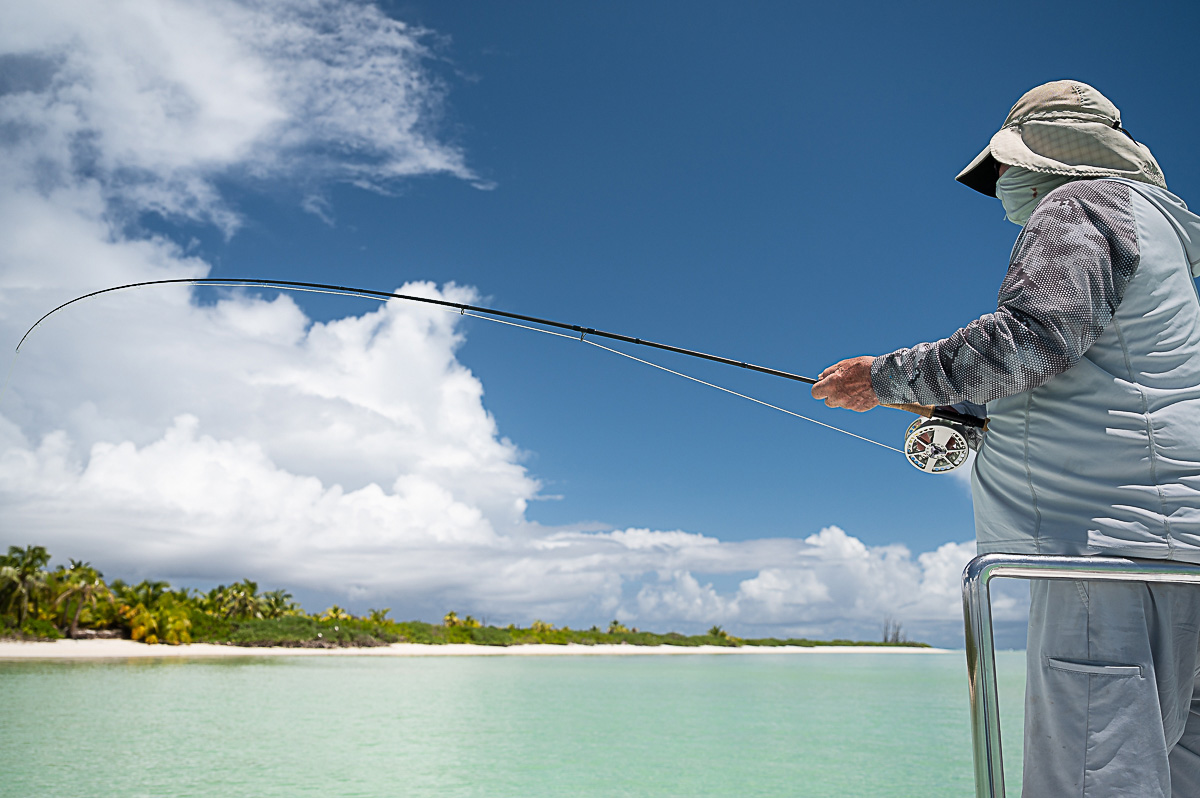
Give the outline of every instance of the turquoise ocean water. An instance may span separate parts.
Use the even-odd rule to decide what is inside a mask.
[[[256,796],[461,796],[534,798],[548,796],[972,796],[973,789],[965,663],[962,653],[921,655],[816,653],[799,655],[562,657],[306,658],[92,662],[0,662],[0,796]],[[1010,786],[1018,783],[1023,653],[997,654]]]

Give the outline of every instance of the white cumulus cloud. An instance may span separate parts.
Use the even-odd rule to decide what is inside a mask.
[[[915,556],[903,546],[871,547],[834,526],[802,539],[723,540],[679,530],[544,530],[525,516],[540,487],[483,403],[484,386],[456,357],[464,338],[457,316],[435,308],[397,303],[350,307],[345,317],[317,323],[289,296],[267,298],[230,290],[200,302],[193,289],[175,286],[110,293],[58,313],[28,339],[0,406],[0,544],[46,544],[57,556],[86,558],[112,575],[206,582],[239,578],[434,614],[453,608],[498,620],[603,623],[614,616],[650,628],[732,628],[783,634],[874,628],[888,614],[912,623],[949,624],[958,616],[957,580],[972,546],[954,542]],[[486,187],[438,127],[445,91],[431,71],[430,35],[386,16],[372,4],[342,0],[230,0],[97,3],[65,0],[54,4],[10,3],[0,7],[0,326],[0,337],[13,343],[45,310],[84,292],[128,282],[206,276],[211,266],[168,235],[147,233],[136,223],[147,214],[213,226],[232,236],[245,220],[220,187],[228,180],[293,185],[303,207],[332,225],[337,217],[322,188],[338,180],[386,193],[405,177],[440,174]],[[470,287],[414,283],[401,291],[466,303],[477,299]]]

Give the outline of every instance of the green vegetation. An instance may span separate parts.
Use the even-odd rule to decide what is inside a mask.
[[[284,589],[260,593],[256,582],[246,580],[204,592],[193,589],[172,589],[167,582],[146,580],[131,586],[118,579],[106,584],[101,573],[87,563],[74,560],[49,571],[50,555],[43,546],[11,547],[0,559],[0,638],[42,640],[66,637],[121,636],[149,644],[219,643],[240,646],[280,646],[319,648],[380,646],[398,642],[433,644],[457,643],[496,646],[535,644],[625,644],[639,646],[862,646],[866,645],[927,646],[898,639],[883,643],[840,640],[822,641],[803,639],[740,639],[715,625],[705,635],[659,634],[628,628],[615,619],[605,629],[575,630],[536,620],[528,628],[487,626],[469,615],[460,618],[456,612],[447,612],[440,625],[414,621],[399,622],[389,618],[390,609],[371,609],[361,618],[336,605],[316,614],[306,613]],[[899,638],[899,625],[889,620],[884,635]]]

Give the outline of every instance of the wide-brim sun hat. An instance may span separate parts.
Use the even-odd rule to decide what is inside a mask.
[[[1121,127],[1120,113],[1115,105],[1090,85],[1078,81],[1060,80],[1041,85],[1025,93],[1011,109],[1002,127],[991,139],[988,145],[956,178],[959,182],[988,196],[995,196],[998,162],[1040,173],[1076,177],[1122,177],[1166,188],[1165,177],[1149,149]]]

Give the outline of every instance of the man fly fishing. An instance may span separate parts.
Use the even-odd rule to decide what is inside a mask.
[[[1055,81],[1022,95],[986,148],[956,178],[969,187],[1001,200],[1008,219],[1021,226],[995,309],[941,340],[877,356],[846,359],[823,371],[811,394],[831,406],[865,411],[879,404],[986,404],[990,420],[973,465],[972,490],[979,552],[1045,555],[1107,555],[1200,562],[1200,309],[1194,277],[1200,276],[1200,219],[1170,192],[1152,153],[1122,128],[1118,109],[1094,88],[1078,81]],[[1022,796],[1029,798],[1077,796],[1200,796],[1200,589],[1191,586],[1042,580],[1031,582]]]

